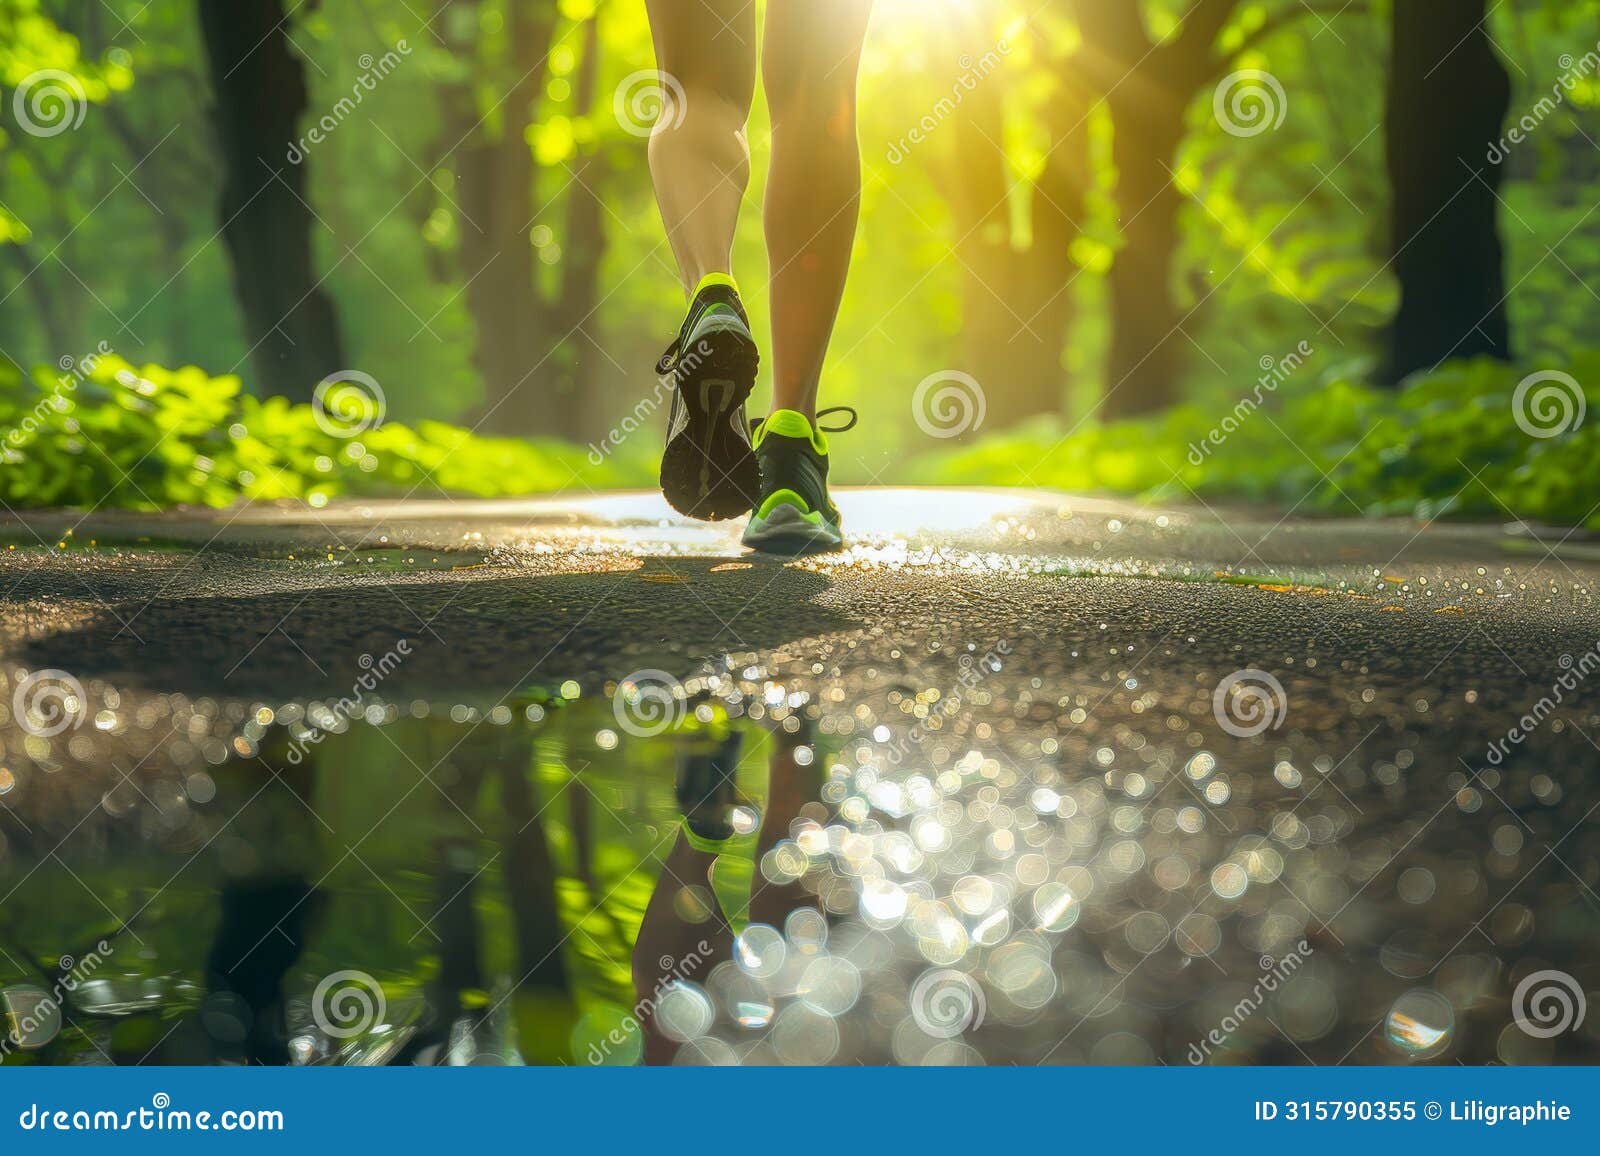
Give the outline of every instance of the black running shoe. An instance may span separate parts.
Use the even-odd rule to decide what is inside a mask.
[[[833,413],[848,413],[848,423],[825,432],[797,411],[777,410],[757,425],[754,443],[760,470],[760,495],[742,539],[745,546],[759,551],[790,556],[836,550],[842,546],[841,517],[828,492],[829,452],[826,432],[844,432],[854,427],[857,415],[846,406],[819,413],[819,419]]]
[[[734,518],[750,509],[756,498],[759,477],[744,407],[754,385],[760,357],[737,288],[730,277],[712,274],[699,285],[680,334],[658,363],[657,373],[674,394],[660,476],[661,488],[671,507],[690,517],[712,521]]]
[[[702,841],[715,843],[731,839],[739,832],[735,823],[738,797],[736,777],[742,743],[742,734],[735,730],[718,737],[708,736],[702,741],[688,743],[680,750],[675,795],[690,836]]]

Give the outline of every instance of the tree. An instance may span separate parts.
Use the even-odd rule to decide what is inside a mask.
[[[1449,359],[1483,355],[1509,361],[1511,345],[1505,302],[1504,255],[1498,228],[1499,189],[1504,175],[1504,156],[1492,143],[1500,139],[1510,100],[1510,79],[1485,27],[1487,0],[1394,0],[1391,76],[1386,111],[1388,169],[1392,188],[1391,257],[1402,298],[1391,329],[1383,379],[1392,383]]]
[[[1151,37],[1140,3],[1073,0],[1085,44],[1075,61],[1102,95],[1113,124],[1112,158],[1117,171],[1116,210],[1123,243],[1108,273],[1112,331],[1101,416],[1109,420],[1162,409],[1176,400],[1183,320],[1172,285],[1182,195],[1171,179],[1185,131],[1184,112],[1201,88],[1220,74],[1224,62],[1213,53],[1213,44],[1237,5],[1237,0],[1195,0],[1177,33],[1158,43]]]
[[[225,172],[219,209],[259,391],[307,401],[320,379],[347,368],[333,303],[314,274],[311,227],[315,217],[306,197],[306,161],[289,163],[289,147],[300,138],[299,124],[308,104],[304,64],[291,50],[284,0],[198,0],[202,33],[211,74],[214,125]]]
[[[1030,60],[1050,57],[1050,36],[1042,20],[1030,22],[1025,46],[1003,41],[984,54],[950,52],[962,71],[950,77],[954,149],[943,167],[941,185],[956,217],[957,253],[963,271],[963,364],[984,387],[986,430],[1001,430],[1035,416],[1060,412],[1064,393],[1063,356],[1072,303],[1070,287],[1076,272],[1068,251],[1080,232],[1090,178],[1088,134],[1079,130],[1089,110],[1088,96],[1069,69],[1058,70],[1034,113],[1041,129],[1043,159],[1037,172],[1016,180],[1006,150],[1006,100],[1021,79],[1012,54],[1020,47]],[[949,46],[992,43],[983,30],[997,23],[991,13],[977,7],[953,25]],[[1012,205],[1019,202],[1026,215],[1026,233],[1014,226]]]

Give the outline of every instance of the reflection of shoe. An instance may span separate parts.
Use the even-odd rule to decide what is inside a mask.
[[[726,843],[740,834],[735,825],[737,801],[736,774],[743,737],[741,731],[733,730],[718,738],[709,746],[693,741],[680,751],[676,788],[677,803],[684,816],[684,825],[691,843],[699,849],[715,853],[722,851]]]
[[[760,357],[734,279],[720,273],[706,277],[698,287],[680,334],[658,363],[657,373],[672,390],[672,406],[660,477],[662,491],[673,508],[690,517],[718,520],[736,517],[750,508],[759,485],[744,405],[754,385]]]
[[[819,413],[819,419],[833,413],[848,413],[848,423],[826,432],[794,410],[778,410],[758,424],[754,441],[760,468],[760,497],[743,537],[743,544],[753,549],[776,554],[795,555],[836,550],[843,544],[840,514],[828,495],[829,448],[826,433],[847,431],[856,424],[856,413],[846,407],[838,407]]]

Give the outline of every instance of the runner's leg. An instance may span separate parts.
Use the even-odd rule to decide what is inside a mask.
[[[771,313],[773,320],[774,410],[790,409],[814,420],[820,377],[847,276],[859,212],[861,169],[856,130],[856,86],[859,60],[871,10],[871,0],[770,0],[767,13],[763,69],[773,128],[772,159],[765,200],[766,235],[771,269]]]
[[[749,149],[745,130],[753,95],[757,49],[754,0],[646,0],[661,82],[669,97],[649,142],[649,160],[658,202],[687,296],[691,296],[707,274],[731,272],[731,253],[740,205],[749,180]]]

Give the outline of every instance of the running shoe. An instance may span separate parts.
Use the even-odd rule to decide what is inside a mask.
[[[847,407],[836,407],[819,413],[819,420],[837,412],[848,415],[847,423],[826,431],[794,410],[778,410],[756,425],[754,440],[755,455],[760,465],[760,494],[743,537],[743,544],[758,551],[791,556],[836,550],[842,546],[841,516],[828,494],[829,448],[826,434],[845,432],[854,427],[858,415]]]
[[[712,274],[699,284],[679,335],[657,364],[657,373],[673,395],[660,476],[661,488],[671,507],[690,517],[708,520],[733,519],[748,510],[756,499],[759,477],[744,406],[755,381],[760,357],[734,280],[725,274]]]

